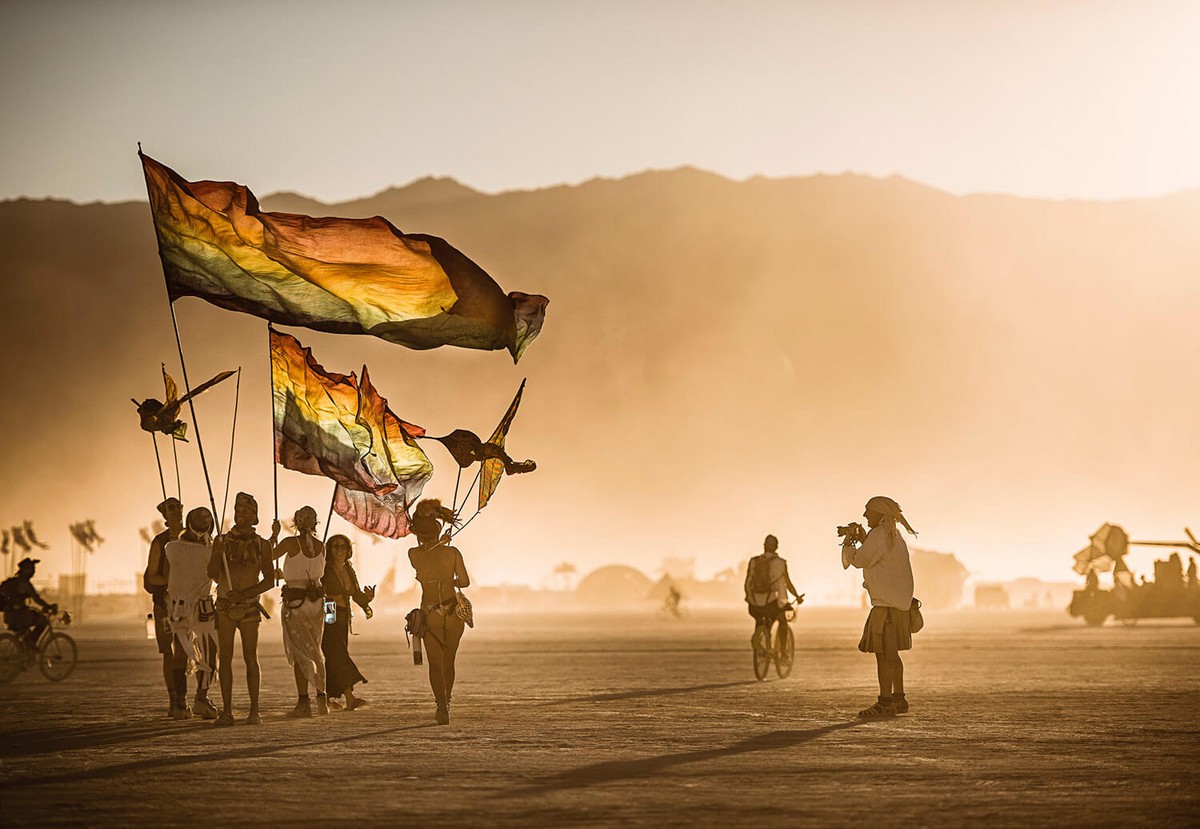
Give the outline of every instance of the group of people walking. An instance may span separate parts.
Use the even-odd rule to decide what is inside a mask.
[[[240,635],[250,708],[245,724],[261,725],[258,644],[260,622],[267,614],[260,597],[283,581],[280,600],[284,652],[294,673],[298,701],[286,716],[296,718],[322,715],[339,708],[354,710],[367,703],[354,693],[355,686],[368,683],[347,650],[355,604],[371,619],[374,587],[361,587],[352,564],[353,547],[347,535],[335,535],[323,542],[316,534],[318,516],[313,508],[305,505],[294,514],[295,535],[279,540],[280,524],[275,520],[269,540],[257,534],[258,504],[252,496],[241,492],[235,498],[233,527],[214,537],[214,515],[203,506],[184,513],[180,500],[168,497],[157,507],[167,527],[151,541],[144,579],[145,589],[152,594],[155,631],[169,701],[168,716],[174,719],[204,718],[220,726],[234,725],[232,703],[235,642]],[[430,656],[430,682],[437,704],[436,721],[448,724],[456,651],[471,611],[459,591],[470,584],[461,553],[451,545],[442,528],[454,522],[453,512],[432,498],[417,504],[411,526],[419,544],[409,552],[422,589],[423,639]],[[219,679],[221,710],[208,697],[214,673]],[[195,692],[189,703],[187,681],[189,665],[195,673]]]

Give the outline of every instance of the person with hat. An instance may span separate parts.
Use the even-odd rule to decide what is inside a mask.
[[[4,610],[4,622],[7,628],[17,635],[30,650],[35,650],[39,638],[49,623],[45,614],[57,612],[57,606],[43,601],[31,582],[40,559],[26,557],[18,563],[17,573],[0,584],[0,597]],[[39,606],[43,612],[31,607],[31,603]]]
[[[424,499],[416,506],[410,528],[418,540],[418,546],[410,549],[408,555],[421,588],[421,634],[428,660],[429,679],[436,703],[435,721],[439,724],[450,724],[449,710],[455,678],[455,658],[466,625],[473,625],[470,608],[458,591],[470,585],[470,581],[461,552],[449,544],[449,535],[443,533],[444,524],[454,525],[456,513],[436,499]]]
[[[219,716],[207,695],[217,664],[217,644],[214,603],[212,595],[213,581],[207,572],[211,551],[214,520],[209,508],[199,507],[187,512],[184,531],[178,539],[168,542],[165,548],[169,618],[176,649],[195,668],[196,686],[194,699],[190,709],[186,703],[187,696],[186,673],[179,677],[177,692],[181,705],[177,712],[176,719],[190,719],[193,713],[199,718],[212,720]]]
[[[293,668],[298,697],[296,705],[287,716],[291,718],[310,717],[313,713],[309,692],[310,685],[317,696],[317,714],[329,714],[326,692],[326,673],[321,644],[324,627],[323,591],[322,582],[325,566],[325,545],[315,536],[318,519],[316,509],[305,505],[294,513],[295,535],[280,542],[274,552],[276,559],[283,558],[282,566],[275,575],[286,580],[282,590],[282,622],[284,651],[289,663]],[[272,532],[278,532],[275,522]]]
[[[183,533],[183,506],[178,498],[168,497],[156,507],[165,522],[165,529],[154,536],[150,543],[147,565],[143,575],[143,587],[152,596],[152,609],[157,647],[162,659],[163,678],[169,698],[167,716],[173,719],[183,718],[183,710],[186,706],[186,694],[181,697],[178,688],[186,683],[186,655],[175,647],[175,638],[170,630],[167,600],[167,583],[165,545],[176,539]]]
[[[869,530],[864,537],[851,532],[845,535],[842,547],[843,569],[853,566],[864,571],[864,585],[870,597],[871,606],[858,647],[861,652],[875,654],[880,692],[876,703],[858,713],[861,718],[885,717],[908,712],[909,706],[905,696],[903,663],[898,652],[912,648],[910,611],[914,601],[914,580],[907,544],[897,528],[898,523],[915,536],[898,503],[886,496],[876,496],[867,501],[863,515],[867,519]]]
[[[208,575],[217,582],[216,619],[219,655],[219,678],[223,707],[214,724],[218,726],[234,725],[232,710],[234,636],[240,633],[250,707],[246,722],[249,726],[263,723],[259,710],[260,668],[256,657],[260,622],[265,612],[257,597],[274,587],[275,579],[271,543],[254,532],[259,520],[257,500],[247,493],[239,492],[235,498],[233,527],[215,540],[208,566]]]
[[[788,594],[795,596],[797,605],[803,602],[803,595],[798,593],[789,576],[786,560],[778,555],[778,538],[768,533],[763,542],[763,553],[750,559],[747,568],[744,590],[749,613],[756,621],[755,636],[759,629],[765,627],[767,644],[771,642],[771,628],[774,623],[778,622],[777,642],[781,648],[787,640],[788,627],[785,614],[788,604]]]

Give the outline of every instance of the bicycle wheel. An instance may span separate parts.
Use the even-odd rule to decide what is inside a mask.
[[[0,683],[5,683],[13,680],[19,675],[23,668],[24,655],[22,647],[16,636],[10,633],[2,633],[0,637]]]
[[[771,657],[766,629],[760,626],[755,632],[752,641],[754,674],[759,681],[764,680],[769,669]]]
[[[67,678],[75,668],[77,660],[77,648],[75,642],[69,635],[59,632],[54,632],[46,641],[39,653],[38,664],[42,674],[47,679],[53,682],[61,681]]]
[[[786,639],[780,649],[780,653],[776,661],[776,672],[781,679],[789,676],[792,670],[794,662],[794,635],[789,625],[787,629]]]

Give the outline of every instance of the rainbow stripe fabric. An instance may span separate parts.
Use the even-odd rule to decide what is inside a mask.
[[[276,460],[284,467],[307,474],[326,476],[348,489],[379,496],[395,495],[410,502],[418,496],[433,473],[432,463],[412,438],[424,435],[424,429],[398,419],[372,385],[364,365],[362,379],[325,370],[295,337],[271,330],[271,354],[275,449]]]
[[[447,345],[486,350],[507,349],[516,362],[541,329],[548,300],[545,296],[504,291],[483,269],[443,239],[425,234],[404,234],[380,216],[368,219],[318,218],[295,214],[263,212],[251,190],[233,182],[187,181],[170,168],[140,153],[170,300],[193,295],[226,309],[259,316],[275,323],[343,334],[368,334],[418,350]]]

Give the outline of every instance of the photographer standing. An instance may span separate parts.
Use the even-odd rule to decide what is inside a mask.
[[[892,716],[910,710],[904,691],[903,665],[898,652],[912,648],[910,609],[913,603],[914,582],[907,545],[896,526],[898,522],[911,534],[915,535],[895,500],[878,495],[867,502],[864,513],[871,531],[864,533],[860,525],[854,524],[838,529],[842,538],[842,567],[856,566],[864,571],[864,585],[870,596],[872,606],[859,645],[859,651],[876,654],[880,693],[876,704],[859,712],[859,718]]]

